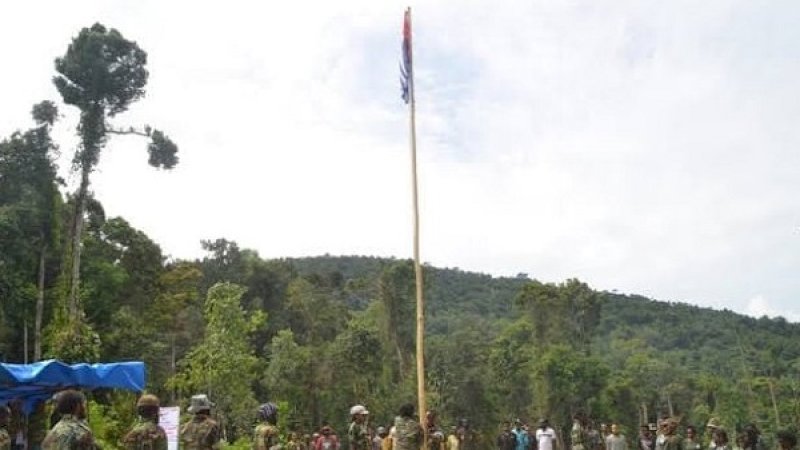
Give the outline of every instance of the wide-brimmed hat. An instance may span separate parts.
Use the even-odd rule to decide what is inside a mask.
[[[354,406],[350,408],[350,415],[356,415],[360,414],[367,415],[369,414],[369,411],[364,406],[359,404]]]
[[[209,410],[215,405],[208,398],[206,394],[199,394],[191,397],[191,402],[187,412],[196,413],[205,410]]]

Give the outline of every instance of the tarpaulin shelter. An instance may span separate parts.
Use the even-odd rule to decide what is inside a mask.
[[[38,402],[49,398],[58,391],[70,388],[91,390],[101,388],[129,390],[139,392],[144,391],[146,375],[144,362],[134,362],[83,364],[69,365],[56,360],[48,360],[29,364],[10,364],[0,363],[0,405],[15,399],[22,400],[25,413],[30,413]]]

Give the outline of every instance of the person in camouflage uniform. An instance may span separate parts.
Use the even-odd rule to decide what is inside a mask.
[[[10,410],[6,406],[2,405],[0,408],[0,450],[10,450],[11,446],[11,439],[9,434],[7,430],[10,414]]]
[[[279,429],[277,428],[278,412],[278,408],[274,403],[268,402],[260,406],[258,410],[258,418],[260,423],[255,427],[253,449],[256,450],[267,450],[279,444]]]
[[[399,415],[395,419],[395,434],[396,440],[394,450],[418,450],[422,441],[423,433],[421,426],[414,418],[414,405],[409,403],[402,406],[399,411]]]
[[[180,432],[181,450],[218,450],[220,447],[221,430],[217,422],[210,418],[211,408],[213,405],[205,394],[192,396],[190,406],[187,411],[194,414],[192,420],[182,426]]]
[[[683,450],[683,437],[676,433],[678,424],[677,420],[673,418],[669,418],[664,421],[663,434],[664,432],[663,439],[662,450]]]
[[[92,432],[86,423],[86,398],[80,391],[68,390],[59,393],[56,408],[60,419],[48,433],[42,443],[43,450],[95,450],[96,446]]]
[[[572,450],[586,450],[585,446],[587,439],[587,433],[585,424],[586,420],[584,415],[580,411],[573,416],[573,425],[571,431],[571,446]]]
[[[350,450],[370,450],[371,446],[370,441],[370,434],[367,425],[368,410],[362,405],[355,405],[350,409],[351,421],[348,430],[348,441],[349,439]]]
[[[167,450],[168,446],[166,433],[162,427],[158,425],[160,404],[159,400],[155,395],[145,394],[138,399],[137,404],[137,412],[139,416],[139,420],[127,434],[123,439],[122,443],[126,450]]]

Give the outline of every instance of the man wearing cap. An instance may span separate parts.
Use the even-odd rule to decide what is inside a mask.
[[[162,427],[158,425],[160,403],[159,399],[154,395],[146,394],[141,396],[137,402],[137,413],[139,417],[138,421],[127,435],[123,439],[123,445],[128,450],[167,450],[168,446],[166,433]]]
[[[10,450],[11,445],[11,441],[10,436],[7,430],[10,414],[10,410],[3,404],[0,408],[0,450]]]
[[[59,393],[56,406],[60,419],[48,433],[41,445],[44,450],[96,450],[95,442],[91,431],[85,422],[86,416],[86,398],[81,392],[73,390],[67,390]]]
[[[375,435],[372,439],[372,450],[382,450],[383,440],[388,434],[385,427],[379,425],[375,431]]]
[[[254,450],[268,450],[279,443],[279,431],[277,427],[278,413],[277,407],[274,403],[268,402],[260,406],[258,410],[258,418],[260,423],[255,427],[254,434]]]
[[[201,394],[192,396],[190,406],[187,411],[194,415],[192,419],[181,428],[180,433],[181,448],[184,450],[216,450],[220,448],[220,440],[221,434],[219,425],[210,417],[211,409],[213,405],[205,394]]]
[[[351,421],[348,431],[348,435],[350,447],[351,450],[370,450],[371,446],[370,442],[369,431],[367,427],[367,417],[369,413],[367,409],[362,405],[355,405],[350,409]]]
[[[718,418],[714,417],[711,417],[708,422],[706,426],[706,432],[705,439],[708,443],[707,448],[715,448],[716,446],[714,439],[714,434],[717,429],[721,428],[721,424]]]

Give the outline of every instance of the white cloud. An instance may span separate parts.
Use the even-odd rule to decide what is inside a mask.
[[[761,295],[757,295],[748,301],[745,313],[755,317],[759,317],[766,316],[771,318],[782,317],[793,322],[800,322],[800,315],[782,310],[779,310]]]
[[[779,2],[765,8],[745,2],[526,2],[451,1],[413,4],[419,105],[418,121],[423,217],[423,257],[432,263],[503,274],[528,273],[549,281],[577,276],[598,287],[749,311],[748,300],[761,295],[796,317],[800,288],[799,179],[800,60],[799,3]],[[199,239],[225,236],[268,256],[353,253],[405,256],[410,254],[409,174],[406,113],[399,100],[397,73],[400,20],[404,3],[359,1],[266,5],[250,2],[55,2],[16,3],[0,20],[0,49],[14,65],[0,86],[0,135],[26,124],[30,104],[44,97],[57,97],[50,83],[52,62],[79,28],[98,20],[118,28],[149,51],[151,78],[147,97],[120,119],[128,123],[150,122],[168,131],[181,146],[181,165],[169,174],[147,168],[142,142],[117,138],[104,153],[92,185],[111,214],[122,214],[177,256],[197,256]],[[74,127],[73,115],[60,128],[65,141]],[[65,165],[72,150],[64,145]]]

